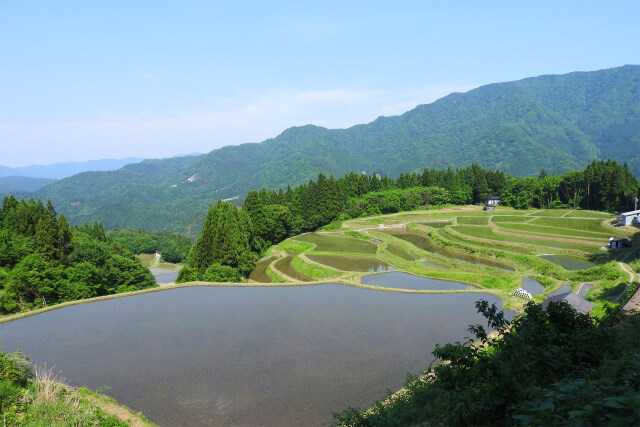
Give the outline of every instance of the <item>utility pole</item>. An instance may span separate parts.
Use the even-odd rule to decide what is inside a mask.
[[[637,205],[638,199],[637,195],[634,199],[634,211],[637,210]]]

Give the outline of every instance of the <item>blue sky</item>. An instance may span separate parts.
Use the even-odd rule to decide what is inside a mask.
[[[13,166],[134,156],[155,158],[193,152],[207,152],[225,145],[260,141],[275,136],[288,127],[312,123],[334,129],[372,121],[380,115],[396,115],[455,91],[464,91],[488,83],[516,80],[531,76],[593,70],[640,63],[640,1],[620,1],[388,1],[189,1],[136,0],[70,1],[0,0],[0,165]]]

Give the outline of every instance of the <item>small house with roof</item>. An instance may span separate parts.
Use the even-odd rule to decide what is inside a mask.
[[[550,302],[557,302],[564,301],[567,303],[576,311],[583,314],[589,315],[594,306],[594,304],[579,296],[571,292],[567,292],[549,297],[542,303],[543,310],[546,310]]]
[[[634,210],[636,211],[625,212],[620,214],[621,220],[621,225],[626,226],[626,225],[630,225],[633,223],[640,223],[640,210]]]
[[[630,239],[621,237],[611,237],[609,240],[609,249],[615,249],[619,248],[630,247],[632,246],[632,242]]]
[[[486,205],[489,206],[497,206],[500,202],[500,197],[498,196],[488,196],[486,201]]]
[[[491,210],[495,210],[496,206],[498,205],[500,201],[500,197],[498,196],[488,196],[486,200],[486,203],[484,208],[482,209],[485,211]]]

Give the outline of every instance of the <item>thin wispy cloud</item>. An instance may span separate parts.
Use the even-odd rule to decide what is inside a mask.
[[[184,152],[207,152],[223,146],[262,141],[276,136],[288,127],[312,124],[332,128],[344,128],[371,121],[381,115],[401,114],[419,104],[428,103],[453,91],[466,91],[469,87],[451,85],[395,92],[377,90],[343,89],[316,90],[274,89],[253,95],[245,94],[232,102],[228,99],[210,99],[210,107],[180,111],[171,117],[149,119],[114,113],[103,113],[100,120],[74,122],[74,121],[33,124],[0,124],[0,141],[9,148],[3,154],[3,162],[10,164],[24,157],[25,150],[31,150],[33,155],[27,160],[28,164],[100,158],[136,156],[147,157],[165,157]],[[37,147],[32,141],[38,141]]]

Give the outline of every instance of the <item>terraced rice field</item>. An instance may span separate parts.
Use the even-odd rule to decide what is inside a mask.
[[[455,226],[451,228],[463,235],[503,242],[509,242],[523,244],[533,245],[551,248],[558,248],[572,250],[577,250],[590,253],[595,251],[606,242],[594,242],[590,244],[571,242],[566,242],[552,239],[546,240],[537,238],[533,235],[518,235],[520,236],[499,234],[492,229],[487,227],[459,226]]]
[[[294,240],[311,243],[315,245],[314,251],[327,252],[339,252],[363,254],[375,254],[377,250],[377,246],[373,243],[360,239],[349,237],[345,237],[333,234],[308,233],[302,235],[296,236]]]
[[[600,282],[606,287],[612,287],[611,281],[622,280],[627,276],[617,273],[618,263],[607,263],[605,269],[589,269],[595,265],[602,265],[610,259],[609,252],[604,248],[610,236],[630,236],[633,230],[611,227],[608,222],[612,215],[599,212],[549,209],[520,211],[501,207],[494,211],[483,211],[481,206],[418,211],[344,221],[341,229],[297,236],[278,245],[271,255],[278,258],[271,266],[274,273],[301,281],[333,279],[348,284],[372,283],[366,276],[396,269],[399,271],[438,280],[446,280],[469,284],[476,289],[486,288],[498,293],[508,307],[520,307],[525,303],[512,295],[513,291],[522,285],[525,277],[534,276],[544,284],[544,290],[534,298],[542,301],[552,289],[557,289],[564,283],[577,289],[581,284],[576,281],[589,280],[597,291]],[[376,242],[345,236],[346,231],[354,231]],[[601,293],[591,292],[588,296],[595,302]],[[626,254],[625,249],[612,254],[618,259]],[[399,283],[388,288],[409,290]],[[564,263],[568,259],[572,260],[571,265]],[[389,275],[392,279],[401,275]]]

